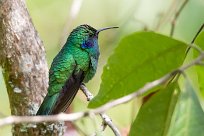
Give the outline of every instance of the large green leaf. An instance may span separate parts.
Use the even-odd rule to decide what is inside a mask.
[[[203,97],[204,97],[204,66],[197,66],[196,69],[198,78],[199,88]],[[204,32],[203,32],[200,34],[199,35],[195,41],[195,42],[198,46],[204,50]],[[195,50],[194,49],[195,56],[198,56],[198,52]]]
[[[152,32],[139,32],[126,37],[122,40],[111,57],[109,59],[107,64],[104,68],[102,76],[102,81],[98,95],[89,103],[89,107],[97,107],[104,104],[109,101],[126,95],[131,93],[135,91],[147,83],[156,79],[179,67],[182,63],[185,55],[185,50],[187,46],[186,44],[163,35]]]
[[[180,92],[176,83],[173,83],[166,88],[162,90],[161,90],[150,98],[141,108],[131,128],[130,132],[130,136],[166,136],[168,132],[168,130],[170,126],[171,118],[173,114],[175,106],[179,96]]]
[[[204,136],[204,113],[202,109],[198,99],[193,88],[190,83],[186,80],[188,79],[184,79],[184,86],[181,93],[180,94],[179,99],[172,118],[171,125],[168,136]]]

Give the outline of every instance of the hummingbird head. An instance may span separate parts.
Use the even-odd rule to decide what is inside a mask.
[[[79,47],[79,46],[83,49],[89,52],[94,51],[94,49],[98,49],[98,36],[100,32],[108,29],[119,28],[117,27],[108,27],[100,29],[97,30],[89,25],[85,24],[81,25],[76,28],[71,32],[70,37],[75,37],[70,39],[75,40],[72,42],[76,44],[74,45]]]

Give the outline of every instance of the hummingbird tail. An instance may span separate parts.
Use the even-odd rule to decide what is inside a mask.
[[[45,96],[44,100],[39,109],[37,113],[35,114],[38,115],[49,115],[50,111],[51,112],[53,105],[54,105],[57,98],[59,94],[57,92],[57,94],[50,96],[49,97],[47,93],[46,98]]]

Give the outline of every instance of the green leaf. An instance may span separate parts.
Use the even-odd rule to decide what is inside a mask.
[[[131,128],[130,132],[130,136],[166,136],[168,132],[168,130],[170,126],[171,118],[175,108],[178,97],[180,93],[177,83],[172,83],[174,84],[171,84],[166,88],[160,91],[154,95],[143,105],[142,106]]]
[[[102,76],[102,81],[99,92],[95,98],[89,103],[89,107],[94,108],[102,105],[109,101],[116,99],[129,94],[137,90],[148,82],[155,80],[175,69],[179,67],[182,63],[184,58],[187,45],[184,43],[166,36],[152,32],[139,32],[126,37],[122,40],[116,49],[114,53],[109,59],[107,64],[104,68]]]
[[[199,88],[202,95],[204,98],[204,67],[202,66],[196,66],[196,69],[198,78]],[[204,50],[204,32],[201,32],[195,41],[195,42],[198,46]],[[198,53],[195,49],[194,52],[195,56],[198,56]]]
[[[196,39],[195,42],[200,48],[204,50],[204,31],[200,33]]]
[[[188,79],[184,79],[185,83],[181,93],[180,92],[180,96],[172,118],[171,125],[168,136],[204,136],[204,113],[202,109],[198,99],[192,86],[187,80]]]

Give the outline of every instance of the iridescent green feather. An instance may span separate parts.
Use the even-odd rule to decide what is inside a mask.
[[[60,54],[60,56],[55,58],[51,66],[49,73],[49,85],[48,92],[49,96],[55,94],[55,93],[59,93],[61,89],[64,85],[66,81],[72,73],[76,66],[76,64],[72,54],[68,53],[66,54]]]

